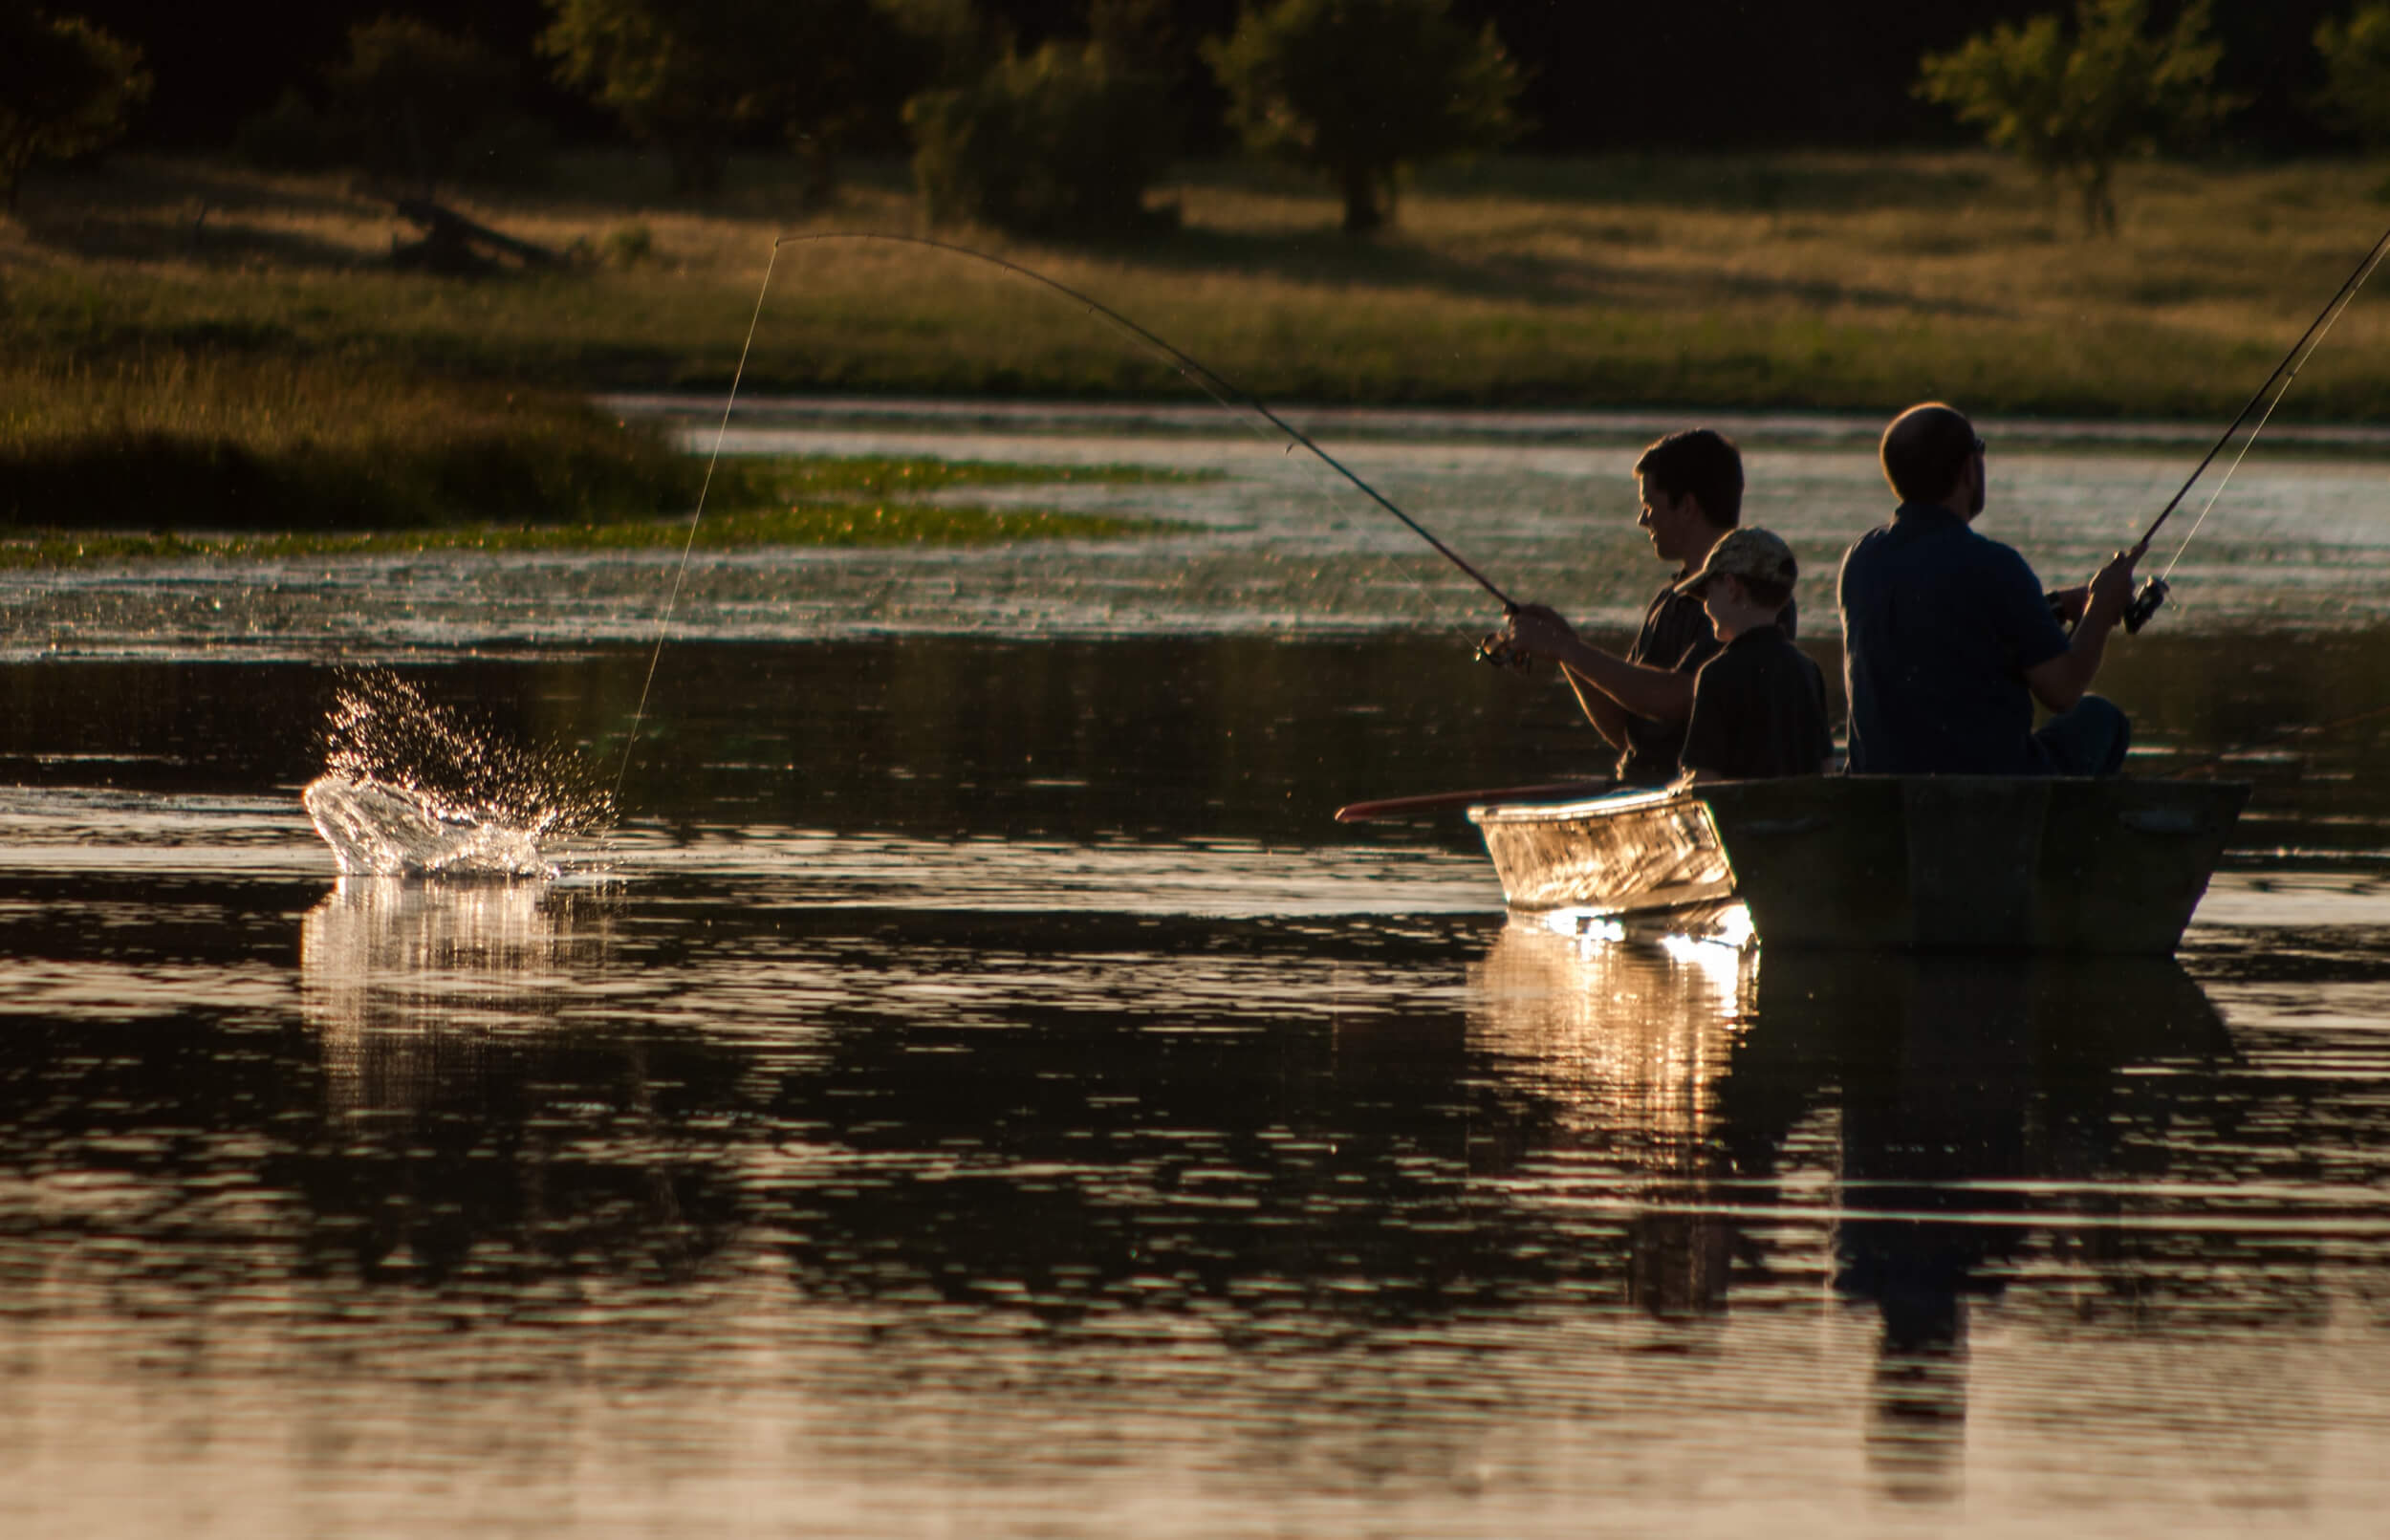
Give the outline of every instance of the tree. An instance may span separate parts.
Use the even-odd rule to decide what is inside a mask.
[[[66,160],[92,154],[120,140],[153,86],[140,51],[79,18],[45,16],[20,5],[0,3],[0,207],[13,212],[21,175],[38,159]]]
[[[808,155],[823,177],[836,145],[885,91],[880,78],[902,63],[893,10],[870,0],[546,0],[554,17],[539,41],[560,78],[615,113],[636,136],[664,148],[681,192],[717,191],[731,144],[758,133],[782,132]]]
[[[2054,13],[1976,35],[1957,50],[1923,58],[1918,95],[1951,107],[1962,121],[1981,125],[1990,145],[2014,152],[2038,174],[2075,184],[2089,231],[2114,233],[2113,172],[2119,160],[2195,139],[2239,103],[2212,86],[2222,48],[2209,39],[2206,0],[2191,0],[2163,35],[2146,35],[2147,0],[2078,0],[2071,33]]]
[[[1367,234],[1385,223],[1399,172],[1431,159],[1498,148],[1522,130],[1514,110],[1522,80],[1490,25],[1473,36],[1449,17],[1447,0],[1280,0],[1244,12],[1229,38],[1206,44],[1206,55],[1229,100],[1229,121],[1249,147],[1326,173],[1343,194],[1345,231]]]
[[[350,28],[346,56],[321,75],[326,109],[318,111],[293,87],[272,109],[243,124],[238,142],[244,154],[259,164],[298,170],[350,163],[380,176],[411,180],[425,187],[477,169],[486,173],[495,167],[528,176],[546,159],[545,132],[516,110],[516,67],[469,36],[445,33],[414,18],[386,16]]]
[[[350,29],[347,58],[325,73],[334,115],[356,125],[358,161],[368,170],[430,182],[454,175],[471,141],[499,128],[514,115],[515,69],[472,38],[445,33],[413,18],[387,16]]]
[[[1043,234],[1116,233],[1144,228],[1167,219],[1145,208],[1144,194],[1176,157],[1180,126],[1168,98],[1168,81],[1121,57],[1102,40],[1076,44],[1050,40],[1032,55],[1007,54],[971,85],[922,93],[906,105],[904,118],[916,136],[915,177],[931,219],[974,218],[1010,229]]]
[[[2326,69],[2326,82],[2313,99],[2318,119],[2327,126],[2354,134],[2370,148],[2390,144],[2390,2],[2376,0],[2358,7],[2343,24],[2327,19],[2317,26],[2313,38]]]

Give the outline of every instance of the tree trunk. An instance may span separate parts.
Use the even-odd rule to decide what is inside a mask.
[[[2114,236],[2117,228],[2117,211],[2112,193],[2112,167],[2104,163],[2086,168],[2081,175],[2082,212],[2087,234]]]
[[[1373,233],[1382,227],[1384,219],[1380,194],[1380,180],[1373,167],[1349,163],[1339,172],[1344,203],[1343,230],[1349,235],[1365,235]]]

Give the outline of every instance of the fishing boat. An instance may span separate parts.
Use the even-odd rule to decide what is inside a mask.
[[[2246,783],[1993,776],[1813,776],[1619,792],[1575,800],[1471,805],[1467,816],[1480,828],[1512,909],[1715,933],[1739,904],[1750,935],[1771,949],[2002,950],[2077,954],[2172,955],[2250,792]]]

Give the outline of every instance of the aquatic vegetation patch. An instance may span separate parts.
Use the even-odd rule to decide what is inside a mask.
[[[112,361],[41,353],[0,365],[0,527],[86,530],[362,530],[488,520],[651,515],[693,501],[704,469],[653,424],[620,422],[573,396],[319,358],[217,358],[167,348]]]
[[[286,557],[402,555],[436,552],[518,553],[677,550],[691,542],[689,519],[556,525],[489,525],[357,532],[209,533],[182,532],[40,531],[17,538],[0,537],[0,569],[43,569],[150,559],[268,560]],[[1110,539],[1183,531],[1196,526],[1130,516],[1033,509],[990,509],[963,506],[827,503],[745,511],[706,512],[697,525],[693,545],[707,550],[774,547],[969,546],[1021,540]]]
[[[705,544],[892,544],[1122,535],[1164,527],[1150,521],[1093,514],[914,506],[942,492],[975,487],[1123,485],[1208,479],[1208,474],[1121,465],[1064,467],[884,456],[738,458],[720,463],[707,488],[706,459],[680,450],[663,423],[617,419],[576,396],[308,359],[218,358],[170,350],[105,363],[60,356],[0,364],[0,566],[19,567],[150,556],[312,554],[352,551],[450,549],[626,549],[679,542],[678,527],[706,492]]]
[[[745,495],[768,500],[834,497],[902,500],[954,488],[1038,485],[1089,485],[1113,486],[1211,483],[1223,479],[1222,471],[1113,464],[1075,466],[879,456],[811,456],[726,462],[716,476],[719,488],[726,472]]]

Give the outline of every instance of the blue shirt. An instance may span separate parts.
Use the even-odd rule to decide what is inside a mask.
[[[1945,506],[1903,503],[1890,523],[1863,535],[1844,556],[1837,588],[1844,632],[1850,771],[1854,773],[1955,773],[2023,774],[2047,772],[2032,746],[2033,704],[2025,672],[2070,650],[2069,639],[2051,614],[2039,580],[2015,550],[1976,533]]]

